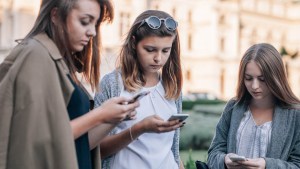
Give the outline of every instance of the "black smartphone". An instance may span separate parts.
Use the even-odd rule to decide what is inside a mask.
[[[189,114],[175,114],[171,116],[168,120],[169,121],[174,120],[178,120],[183,121],[189,117]]]
[[[145,91],[140,93],[139,93],[136,95],[128,102],[129,104],[141,99],[142,98],[150,93],[150,91]]]

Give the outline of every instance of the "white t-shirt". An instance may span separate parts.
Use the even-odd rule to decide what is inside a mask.
[[[110,164],[111,169],[169,169],[179,169],[171,149],[173,142],[175,131],[170,132],[162,133],[145,133],[140,136],[126,147],[121,150],[111,159]],[[131,127],[131,126],[147,117],[156,114],[166,121],[173,114],[177,114],[177,110],[175,100],[168,100],[164,99],[165,91],[160,81],[156,86],[148,88],[143,88],[138,92],[147,91],[151,93],[144,97],[140,101],[140,106],[136,110],[137,112],[135,120],[130,120],[121,122],[116,128],[118,134],[119,133]],[[125,97],[132,98],[135,94],[122,90],[120,95]]]

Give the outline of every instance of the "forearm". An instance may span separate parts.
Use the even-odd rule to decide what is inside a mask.
[[[99,112],[98,114],[92,110],[84,115],[74,119],[70,122],[73,134],[74,140],[76,139],[93,128],[97,126],[103,122],[101,117],[99,117]]]
[[[100,144],[100,143],[108,134],[116,125],[117,124],[108,123],[105,123],[101,124],[94,128],[89,132],[89,141],[90,149],[94,149],[96,146]]]
[[[129,128],[125,130],[120,133],[113,135],[105,137],[101,143],[101,154],[102,158],[104,158],[111,155],[116,153],[127,146],[142,134],[143,134],[143,130],[141,126],[136,124],[131,127],[131,129]]]

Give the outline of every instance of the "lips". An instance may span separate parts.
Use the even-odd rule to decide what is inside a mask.
[[[162,66],[158,65],[150,65],[151,68],[156,69],[158,69]]]
[[[262,93],[260,92],[252,92],[253,95],[260,95]]]
[[[84,40],[83,40],[80,42],[84,45],[87,45],[89,41],[87,40],[88,41]]]

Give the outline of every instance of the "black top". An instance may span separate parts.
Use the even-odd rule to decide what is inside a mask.
[[[90,103],[87,95],[80,86],[79,86],[69,77],[70,80],[75,88],[74,92],[73,92],[69,103],[67,108],[69,116],[71,120],[81,116],[87,113],[89,110]],[[91,155],[90,154],[89,143],[88,134],[86,133],[80,137],[75,140],[76,151],[78,164],[79,165],[79,169],[92,169]]]

